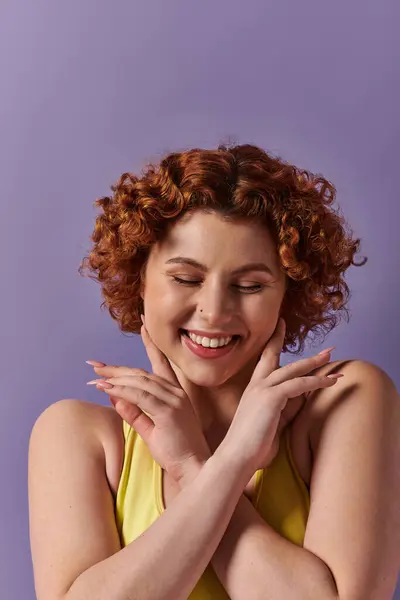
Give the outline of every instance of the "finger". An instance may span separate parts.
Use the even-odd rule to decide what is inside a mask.
[[[285,398],[294,398],[301,394],[319,389],[330,387],[336,384],[341,374],[339,374],[332,376],[310,376],[298,377],[283,382],[276,386],[270,387],[268,389],[278,391],[279,395]]]
[[[155,344],[151,338],[144,324],[142,325],[141,332],[142,339],[153,370],[153,373],[163,378],[167,381],[176,386],[180,386],[175,374],[167,358]]]
[[[109,378],[105,381],[112,384],[113,388],[104,388],[105,392],[113,396],[133,403],[152,417],[157,415],[167,407],[177,408],[178,404],[178,398],[163,386],[146,376],[122,377]],[[99,384],[101,390],[101,381]]]
[[[279,361],[284,341],[286,326],[284,319],[280,318],[273,334],[267,343],[257,364],[252,376],[251,381],[255,381],[266,378],[275,370],[279,368]]]
[[[268,377],[268,385],[275,386],[285,381],[296,377],[300,377],[308,374],[315,369],[329,362],[330,358],[330,352],[310,357],[309,357],[286,365],[272,372]]]
[[[162,385],[167,389],[172,392],[175,388],[169,382],[155,374],[149,373],[143,369],[134,368],[125,366],[115,366],[107,365],[103,367],[95,367],[94,370],[95,372],[105,378],[118,377],[146,377],[155,381]]]
[[[134,375],[138,375],[149,374],[145,370],[126,366],[106,365],[99,367],[93,367],[95,372],[100,374],[104,377],[120,376],[129,375],[133,376]]]

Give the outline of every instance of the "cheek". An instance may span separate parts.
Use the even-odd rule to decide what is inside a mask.
[[[153,285],[147,288],[144,294],[144,304],[146,319],[150,335],[157,337],[165,337],[170,335],[170,330],[171,326],[182,321],[182,311],[185,304],[173,292],[169,286],[165,285]]]
[[[252,345],[257,348],[263,349],[273,334],[279,319],[279,304],[272,306],[263,307],[250,316],[247,322],[251,335]]]

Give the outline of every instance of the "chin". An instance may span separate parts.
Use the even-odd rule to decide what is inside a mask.
[[[180,363],[179,368],[186,378],[195,385],[206,388],[215,388],[223,385],[226,383],[236,375],[237,375],[237,371],[232,371],[232,369],[212,367],[209,364],[187,365]]]
[[[207,374],[198,373],[198,374],[191,372],[190,375],[185,374],[188,380],[189,380],[195,385],[206,388],[213,388],[220,387],[228,381],[229,377],[221,377],[221,375],[209,373]]]

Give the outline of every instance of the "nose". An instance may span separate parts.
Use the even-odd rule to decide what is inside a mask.
[[[233,299],[230,294],[219,285],[204,285],[198,297],[197,308],[203,321],[207,323],[211,327],[223,326],[228,324],[232,319],[234,311],[234,304]]]

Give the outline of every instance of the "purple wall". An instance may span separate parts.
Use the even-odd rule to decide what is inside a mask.
[[[101,1],[2,0],[0,7],[0,56],[1,82],[0,111],[2,367],[1,476],[0,597],[9,600],[34,599],[28,532],[27,475],[28,439],[34,420],[45,407],[62,397],[78,397],[105,404],[105,395],[84,385],[93,374],[84,360],[93,359],[148,367],[139,340],[122,335],[107,313],[100,311],[99,286],[76,273],[80,262],[88,249],[95,213],[92,204],[124,170],[135,170],[164,151],[193,146],[211,147],[231,135],[239,142],[254,142],[303,168],[322,173],[337,185],[339,202],[355,233],[363,239],[361,254],[370,257],[366,267],[349,269],[348,282],[352,289],[350,324],[342,323],[324,342],[338,345],[332,359],[356,357],[377,363],[391,375],[400,390],[398,305],[400,292],[398,225],[399,120],[400,90],[398,21],[400,4],[390,0],[320,3],[315,0],[268,3],[264,0],[187,2],[174,0]]]

